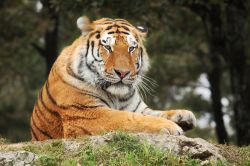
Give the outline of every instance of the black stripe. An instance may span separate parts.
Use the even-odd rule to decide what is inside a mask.
[[[131,112],[135,112],[138,108],[141,103],[141,100],[140,100],[137,105],[136,108]]]
[[[31,132],[37,142],[38,138],[31,125]]]
[[[97,96],[90,92],[91,93],[85,93],[87,92],[83,93],[81,91],[81,94],[90,96],[100,100],[101,101],[109,107],[111,106],[105,101],[105,100],[98,96]]]
[[[58,106],[57,102],[55,100],[52,96],[49,90],[49,81],[47,80],[45,84],[45,87],[47,95],[49,99],[54,105]]]
[[[91,109],[101,107],[103,107],[103,105],[100,105],[88,106],[77,103],[75,104],[69,105],[66,107],[71,107],[76,108],[81,110],[82,109]]]
[[[120,110],[122,110],[129,106],[129,104],[125,104],[127,105],[121,107]]]
[[[100,57],[100,54],[99,53],[100,47],[98,47],[97,53],[97,57],[101,58]],[[99,45],[100,45],[100,44],[99,43]],[[102,61],[103,61],[103,60],[102,59]]]
[[[140,113],[144,113],[146,109],[150,108],[149,107],[145,107],[143,111]]]
[[[136,73],[137,75],[140,71],[143,65],[143,54],[142,56],[143,52],[143,50],[140,46],[139,50],[140,49],[139,57],[137,58],[141,59],[141,67],[137,61],[136,63],[137,73]]]
[[[132,25],[126,22],[118,22],[121,24],[126,25],[131,27]]]
[[[142,53],[141,55],[142,50],[140,48],[140,50],[136,64],[137,71],[140,67],[140,62],[142,66]]]
[[[81,126],[72,125],[71,123],[72,128],[73,127],[78,128],[82,130],[82,131],[88,135],[92,135],[93,134],[86,129]]]
[[[36,124],[33,118],[33,115],[32,117],[32,123],[37,129],[37,130],[50,139],[52,139],[52,137],[46,132],[40,129]]]
[[[94,41],[92,41],[91,44],[92,57],[93,57],[95,61],[100,62],[102,62],[102,60],[98,60],[94,55]],[[99,55],[99,48],[98,50],[98,57]]]
[[[79,109],[90,109],[99,107],[103,107],[103,105],[88,106],[80,104],[81,103],[78,103],[70,105],[61,105],[57,104],[56,100],[52,97],[49,91],[49,84],[47,80],[45,86],[46,87],[46,91],[49,99],[50,99],[53,104],[62,109],[67,109],[71,107]]]
[[[93,53],[94,47],[94,41],[91,41],[91,48],[92,56],[95,58],[93,54],[95,53]]]
[[[96,98],[100,100],[104,103],[109,107],[111,106],[105,101],[105,100],[98,96],[96,95],[98,94],[94,94],[91,92],[84,90],[86,93],[79,92],[84,95],[88,95]],[[63,83],[68,85],[74,88],[78,89],[78,88],[74,86],[69,84],[66,82],[58,75],[61,80]]]
[[[107,93],[107,95],[110,100],[112,104],[114,104],[114,100],[113,102],[111,94]],[[105,91],[105,90],[104,89],[104,91]]]
[[[121,27],[128,31],[130,31],[128,27],[124,26],[119,26]]]
[[[38,112],[43,118],[43,119],[47,120],[45,121],[51,123],[49,119],[47,118],[46,117],[41,110],[38,102],[36,102],[35,107],[35,108]]]
[[[67,66],[66,70],[68,74],[77,79],[81,81],[85,81],[84,78],[80,77],[75,74],[70,66],[71,65],[70,62]],[[81,63],[81,62],[80,61],[80,63]]]
[[[104,30],[109,30],[114,26],[109,26]]]
[[[100,31],[94,31],[89,34],[89,38],[90,38],[94,35],[100,33]]]
[[[119,102],[125,102],[132,98],[134,96],[135,92],[135,90],[133,90],[130,94],[123,98],[119,98]]]
[[[78,66],[78,73],[82,74],[80,73],[84,72],[82,70],[83,64],[83,60],[84,58],[81,53],[80,62]],[[88,53],[89,45],[89,39],[87,42],[87,47],[85,55],[85,61]]]
[[[98,76],[99,76],[99,73],[95,72],[97,71],[91,68],[91,64],[88,64],[87,59],[88,52],[89,48],[89,41],[88,39],[87,46],[87,50],[85,56],[86,65],[89,70]],[[95,61],[91,62],[91,63],[95,63],[93,62]]]
[[[97,117],[88,117],[84,116],[86,117],[82,116],[73,115],[75,116],[73,116],[65,114],[63,118],[61,119],[65,120],[69,120],[74,121],[80,119],[85,119],[90,120],[97,119]]]
[[[43,91],[43,88],[42,88],[39,95],[39,99],[43,107],[50,113],[57,117],[59,117],[58,111],[57,113],[55,110],[53,110],[49,109],[43,100],[43,93],[42,95]]]
[[[95,69],[91,68],[91,65],[95,62],[93,61],[90,63],[92,64],[88,64],[86,61],[86,65],[89,70],[98,76],[99,76],[99,74]]]
[[[114,24],[114,22],[108,21],[106,22],[100,24]]]
[[[124,31],[121,31],[119,32],[127,35],[129,35],[129,33]]]
[[[40,122],[44,122],[38,114],[36,109],[33,111],[36,116]]]

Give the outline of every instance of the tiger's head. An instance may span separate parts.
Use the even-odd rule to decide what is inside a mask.
[[[127,21],[123,19],[113,19],[105,18],[91,22],[87,17],[80,17],[77,21],[77,27],[81,30],[82,34],[81,40],[83,41],[74,58],[73,63],[73,72],[80,78],[87,82],[99,87],[113,95],[118,96],[125,96],[135,88],[140,82],[141,78],[148,68],[148,56],[144,46],[143,41],[146,35],[147,31],[146,29],[140,26],[136,27],[132,25]]]

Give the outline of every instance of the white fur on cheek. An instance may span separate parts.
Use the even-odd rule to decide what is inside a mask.
[[[107,91],[113,95],[116,96],[124,96],[130,92],[128,87],[126,86],[118,86],[113,85],[109,86],[106,90]]]

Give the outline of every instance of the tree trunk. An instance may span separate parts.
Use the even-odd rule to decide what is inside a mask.
[[[246,5],[244,0],[232,0],[228,2],[226,9],[226,15],[227,29],[226,33],[227,39],[227,59],[230,69],[231,80],[231,84],[233,96],[233,104],[234,108],[235,120],[236,132],[237,142],[239,146],[246,145],[250,144],[250,103],[249,105],[250,99],[250,81],[249,66],[247,66],[246,61],[245,43],[244,38],[247,12]]]
[[[59,20],[58,16],[54,18],[53,19],[53,25],[51,27],[53,28],[48,28],[45,34],[45,51],[46,67],[47,74],[49,74],[51,68],[58,55],[58,28]]]
[[[228,143],[228,135],[224,124],[222,108],[221,99],[221,86],[220,88],[221,80],[221,73],[222,68],[221,59],[222,59],[221,54],[224,50],[225,45],[224,44],[224,35],[222,27],[221,14],[221,10],[219,5],[211,5],[207,6],[196,4],[192,4],[194,5],[189,6],[191,10],[198,14],[202,19],[204,24],[204,28],[205,28],[209,46],[209,52],[208,57],[210,61],[211,66],[210,69],[207,74],[208,74],[208,80],[210,84],[211,96],[213,113],[215,122],[216,122],[216,126],[215,128],[218,142],[222,144],[227,143]]]
[[[33,47],[37,50],[40,55],[45,58],[46,62],[46,71],[47,75],[48,75],[52,66],[58,55],[58,42],[59,24],[59,14],[55,7],[51,1],[52,0],[41,0],[41,2],[43,5],[43,10],[47,10],[46,11],[45,13],[49,15],[49,18],[51,22],[51,25],[49,25],[44,35],[44,41],[45,43],[44,48],[41,47],[34,43],[32,43]]]
[[[210,84],[211,97],[212,101],[212,107],[213,111],[214,119],[216,123],[216,127],[215,127],[218,143],[222,144],[227,143],[229,142],[228,137],[228,135],[225,128],[223,117],[221,99],[221,89],[220,85],[221,81],[221,64],[220,59],[218,55],[212,55],[212,56],[210,59],[212,64],[212,68],[210,72],[208,74],[208,80]]]

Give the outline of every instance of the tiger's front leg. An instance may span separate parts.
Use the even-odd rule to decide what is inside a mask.
[[[163,111],[157,111],[149,109],[145,113],[149,115],[152,115],[165,118],[174,122],[177,124],[185,131],[189,130],[195,127],[196,125],[196,120],[195,116],[191,111],[182,109],[171,110]]]
[[[147,115],[143,115],[139,113],[135,113],[123,111],[119,111],[105,108],[99,108],[91,110],[64,110],[61,115],[62,119],[63,127],[63,138],[70,138],[79,136],[90,135],[98,135],[106,132],[113,131],[122,130],[120,131],[137,132],[157,133],[162,132],[167,133],[173,135],[179,135],[183,134],[183,130],[175,123],[171,121],[161,117],[156,117]]]

